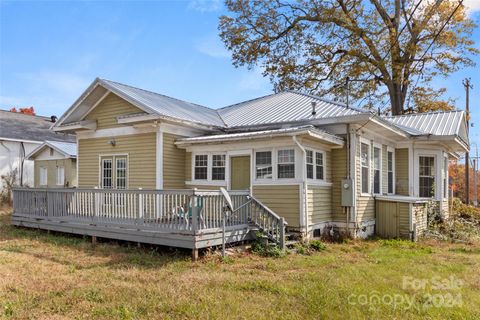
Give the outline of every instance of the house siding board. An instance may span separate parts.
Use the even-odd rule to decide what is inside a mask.
[[[313,225],[318,224],[324,222],[328,222],[332,220],[332,205],[331,198],[332,194],[331,187],[308,185],[307,198],[308,217],[309,225]]]
[[[136,107],[125,100],[112,93],[110,93],[84,118],[87,120],[97,120],[97,129],[105,129],[119,127],[125,126],[117,123],[117,117],[129,114],[133,114],[144,113],[142,110]]]
[[[35,187],[46,187],[40,184],[40,167],[47,167],[47,187],[51,188],[66,187],[72,187],[76,186],[76,164],[75,160],[68,158],[67,159],[49,160],[34,160],[34,183]],[[62,166],[65,168],[64,175],[64,180],[65,184],[62,186],[58,186],[56,183],[56,171],[58,166]]]
[[[186,181],[191,181],[192,179],[192,153],[190,152],[186,152],[185,155],[185,177]]]
[[[277,214],[285,218],[289,227],[297,228],[300,227],[300,212],[299,208],[300,204],[299,185],[253,185],[253,195]]]
[[[398,203],[398,219],[399,231],[399,235],[401,238],[408,239],[410,236],[410,227],[409,223],[410,217],[410,204],[408,203]]]
[[[401,149],[395,149],[395,166],[396,182],[395,180],[396,186],[396,194],[408,196],[409,194],[409,169],[408,150],[406,147]]]
[[[128,188],[134,188],[155,189],[156,185],[156,133],[150,133],[113,137],[85,139],[80,139],[78,144],[79,152],[78,158],[79,163],[78,168],[79,172],[79,187],[91,188],[99,186],[100,155],[128,154],[128,173],[127,178],[128,184]],[[108,142],[114,137],[117,145],[113,146]]]
[[[341,205],[341,187],[342,180],[347,177],[347,148],[345,147],[341,149],[333,149],[331,152],[331,159],[330,161],[332,185],[331,190],[331,194],[332,217],[333,221],[346,222],[346,215],[342,206]]]
[[[186,159],[185,150],[183,149],[179,149],[174,143],[176,139],[182,138],[182,136],[175,135],[166,133],[163,133],[163,189],[185,189],[186,171],[186,164],[184,163]]]

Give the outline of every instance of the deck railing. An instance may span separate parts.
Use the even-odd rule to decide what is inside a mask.
[[[14,215],[60,222],[64,221],[81,223],[135,226],[144,229],[175,231],[194,234],[198,232],[208,230],[221,232],[225,209],[225,199],[220,191],[188,190],[155,190],[83,189],[61,189],[19,188],[13,190],[13,201]],[[234,213],[225,215],[225,224],[227,228],[244,225],[255,225],[271,239],[281,245],[284,238],[284,219],[277,215],[252,196],[246,191],[229,191],[234,208],[237,208]]]

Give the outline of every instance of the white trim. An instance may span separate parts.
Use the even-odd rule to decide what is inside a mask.
[[[320,149],[316,149],[309,147],[305,147],[305,150],[308,151],[313,152],[312,156],[313,166],[313,178],[308,178],[307,164],[306,159],[307,158],[305,155],[305,166],[304,170],[306,171],[305,176],[306,181],[309,183],[314,183],[318,181],[322,181],[325,182],[326,180],[326,151]],[[317,179],[317,174],[316,153],[318,153],[322,154],[322,158],[323,164],[322,163],[323,171],[323,179]]]
[[[112,137],[132,135],[147,133],[152,133],[158,131],[157,126],[153,124],[147,127],[130,127],[130,126],[114,128],[95,130],[97,131],[91,131],[77,132],[77,139],[86,139],[108,137]]]
[[[18,139],[8,138],[0,137],[0,141],[4,141],[19,142],[28,143],[37,144],[41,145],[44,141],[38,141],[30,140]]]
[[[444,150],[416,149],[414,151],[414,178],[413,182],[414,190],[414,196],[419,197],[419,156],[433,157],[435,158],[434,162],[435,168],[435,191],[433,199],[439,201],[443,200],[442,179],[442,169],[443,163],[440,163],[439,159],[443,160]]]
[[[159,189],[163,189],[163,137],[163,133],[161,125],[157,130],[156,133],[156,188]]]
[[[214,185],[222,185],[222,186],[227,184],[227,174],[228,174],[227,170],[229,167],[229,158],[227,152],[192,152],[191,170],[192,174],[191,180],[192,184],[198,184],[202,182],[207,182]],[[225,180],[212,180],[212,175],[213,155],[225,155]],[[195,157],[198,155],[207,155],[207,179],[195,179]],[[207,185],[209,184],[204,184]]]
[[[367,196],[367,197],[371,196],[372,172],[372,167],[371,169],[372,163],[372,151],[371,141],[364,138],[360,136],[360,172],[360,192],[361,196]],[[362,144],[366,144],[368,147],[368,174],[369,180],[367,184],[367,188],[368,188],[367,192],[364,192],[363,187],[362,158]]]
[[[99,188],[103,188],[103,183],[102,176],[103,178],[102,162],[102,158],[111,157],[112,157],[112,188],[116,190],[116,181],[114,180],[115,176],[114,175],[116,168],[116,164],[115,157],[126,157],[127,162],[126,171],[127,169],[126,176],[126,185],[125,189],[129,189],[130,167],[129,154],[127,153],[114,153],[112,154],[99,154],[98,157],[98,167],[99,172],[98,177],[99,177],[98,186]]]

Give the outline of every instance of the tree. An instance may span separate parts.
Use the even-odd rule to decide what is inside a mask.
[[[447,76],[465,66],[474,66],[472,56],[479,53],[470,37],[476,25],[468,16],[461,0],[300,0],[296,1],[280,0],[263,1],[227,0],[226,4],[229,14],[220,17],[219,27],[221,39],[231,52],[234,66],[261,67],[264,76],[269,76],[276,90],[295,89],[317,94],[345,97],[348,86],[350,99],[360,105],[370,107],[382,106],[389,102],[393,115],[402,114],[411,99],[418,111],[428,110],[431,102],[440,109],[451,108],[451,101],[441,101],[441,94],[446,89],[433,90],[429,84],[435,76]],[[348,76],[350,85],[345,85]]]
[[[19,108],[18,112],[17,109],[14,107],[10,109],[10,112],[18,113],[17,112],[24,114],[31,115],[35,115],[35,112],[34,107],[29,107]]]

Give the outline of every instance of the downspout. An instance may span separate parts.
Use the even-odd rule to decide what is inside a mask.
[[[303,161],[302,166],[303,164],[302,173],[302,180],[303,186],[302,199],[303,215],[304,213],[303,221],[305,228],[306,236],[308,236],[308,215],[307,196],[308,184],[307,186],[306,165],[306,151],[305,149],[299,142],[296,135],[293,135],[292,138],[295,143],[300,149],[302,151],[303,157]]]
[[[20,186],[23,187],[23,178],[24,164],[25,150],[24,143],[22,142],[20,142],[21,149],[20,152]]]
[[[350,152],[351,148],[350,141],[351,141],[350,136],[350,124],[346,124],[347,138],[346,136],[347,156],[347,161],[346,166],[347,166],[346,170],[347,174],[347,179],[351,179],[351,156]],[[345,207],[346,217],[346,227],[347,233],[350,237],[351,236],[350,231],[350,223],[351,207]]]

